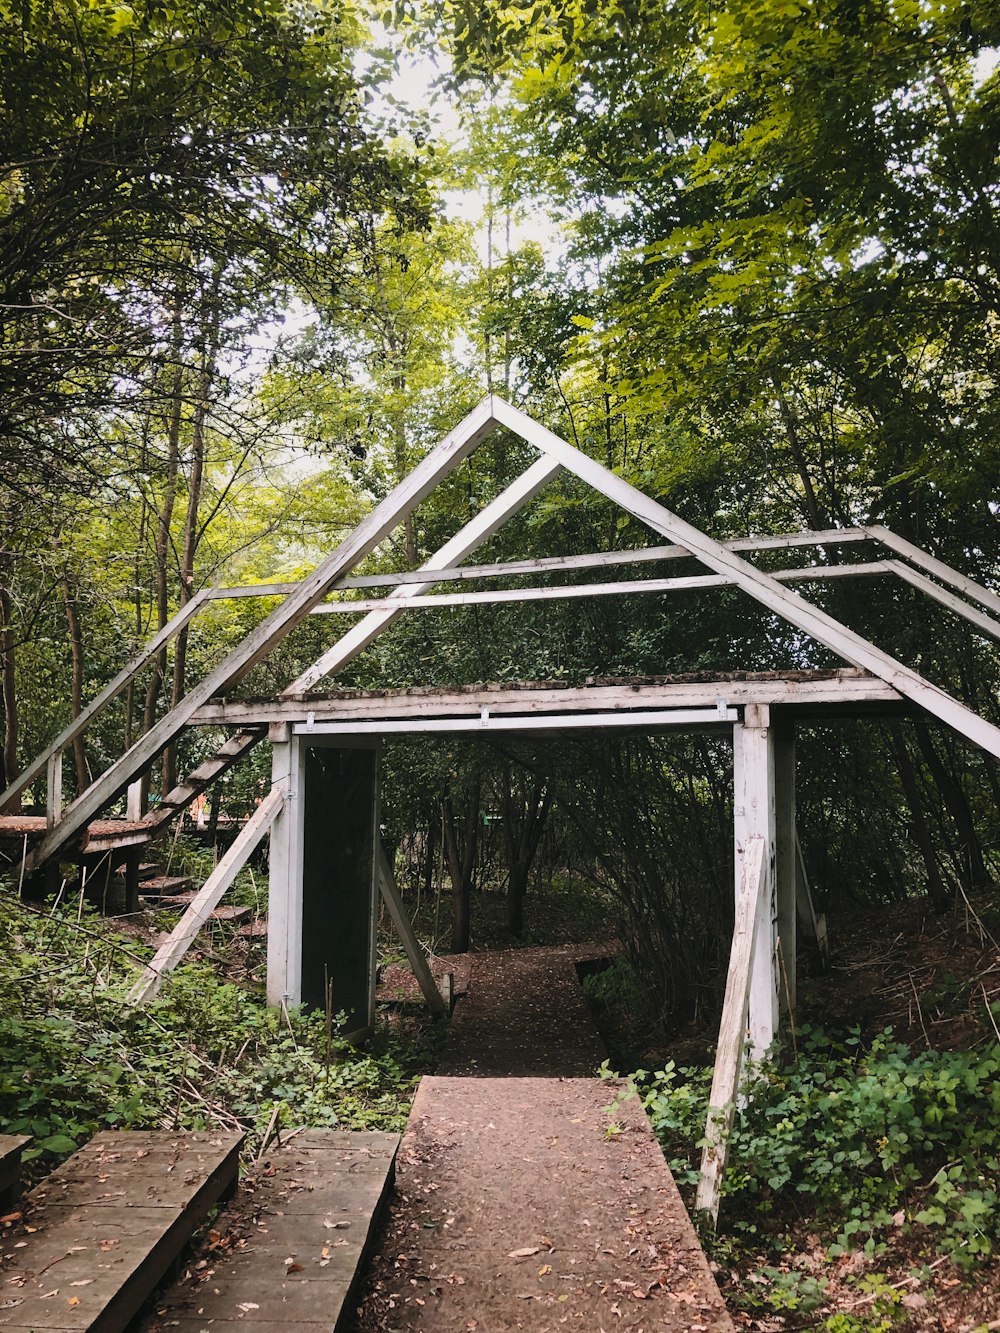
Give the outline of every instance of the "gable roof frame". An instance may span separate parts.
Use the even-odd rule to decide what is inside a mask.
[[[999,760],[1000,729],[896,659],[741,556],[735,550],[698,529],[503,399],[490,394],[435,446],[320,564],[203,679],[65,810],[29,859],[36,866],[62,847],[135,780],[190,722],[200,707],[229,690],[373,551],[431,492],[500,427],[509,430],[539,452],[540,457],[421,567],[428,580],[397,585],[385,600],[395,605],[370,612],[279,695],[299,696],[354,658],[405,610],[407,601],[434,586],[434,572],[456,565],[489,539],[563,468],[654,531],[676,543],[716,574],[721,574],[768,609],[855,666],[865,670]],[[169,819],[189,796],[209,785],[211,776],[197,786],[193,775],[162,800],[160,820],[155,810],[147,817],[154,825]],[[227,741],[226,767],[259,742],[260,733],[244,733]],[[206,773],[223,771],[210,760],[200,767]]]

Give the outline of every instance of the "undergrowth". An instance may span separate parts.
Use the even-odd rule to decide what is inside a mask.
[[[225,980],[205,961],[179,967],[154,1000],[140,1007],[128,1004],[127,995],[150,951],[81,906],[35,914],[12,898],[0,898],[0,1131],[31,1134],[34,1141],[24,1157],[44,1165],[72,1151],[99,1128],[244,1128],[248,1131],[247,1154],[253,1156],[268,1126],[337,1126],[399,1130],[404,1125],[416,1078],[434,1060],[425,1037],[383,1031],[366,1050],[355,1050],[317,1013],[268,1010],[261,994]]]
[[[730,1135],[722,1205],[724,1228],[755,1243],[806,1215],[828,1235],[827,1255],[834,1257],[850,1248],[878,1254],[889,1234],[927,1227],[937,1252],[964,1266],[989,1257],[1000,1244],[1000,1044],[976,1051],[915,1051],[895,1040],[889,1028],[864,1045],[857,1030],[838,1040],[816,1028],[799,1031],[797,1054],[758,1065]],[[704,1132],[711,1068],[677,1069],[672,1062],[659,1071],[638,1070],[631,1076],[680,1185],[697,1180],[698,1150]]]

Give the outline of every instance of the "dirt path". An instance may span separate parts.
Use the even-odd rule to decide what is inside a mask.
[[[643,1110],[635,1099],[614,1106],[619,1086],[592,1076],[605,1055],[577,980],[574,962],[607,950],[575,947],[472,955],[466,996],[457,1006],[439,1076],[422,1080],[397,1161],[397,1192],[358,1310],[357,1333],[444,1333],[576,1329],[654,1333],[732,1333],[730,1320]]]

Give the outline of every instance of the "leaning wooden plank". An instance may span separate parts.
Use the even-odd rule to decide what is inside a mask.
[[[816,948],[822,968],[825,972],[830,966],[829,946],[825,915],[816,911],[807,875],[799,838],[796,831],[795,840],[795,876],[796,910],[800,927],[803,935]]]
[[[236,682],[261,659],[320,602],[334,583],[369,553],[495,428],[488,398],[421,460],[378,506],[359,523],[350,536],[229,653],[222,663],[206,675],[180,701],[66,809],[61,820],[27,859],[29,869],[42,863],[61,848],[160,754],[187,724],[198,707]]]
[[[129,995],[130,1002],[139,1003],[155,994],[164,973],[173,970],[187,951],[253,851],[271,826],[284,804],[285,793],[276,787],[266,796],[192,901],[168,938],[158,951]]]
[[[558,462],[544,458],[535,462],[431,557],[422,568],[429,575],[433,575],[438,567],[446,568],[470,554],[497,532],[507,520],[525,506],[560,470]],[[400,615],[409,600],[434,586],[435,578],[429,577],[425,582],[401,586],[387,600],[387,608],[372,612],[356,625],[283,691],[283,695],[304,693],[324,677],[339,669],[356,656]]]
[[[378,868],[381,893],[405,950],[413,972],[430,1009],[435,1016],[441,1018],[448,1017],[449,1010],[436,984],[397,889],[394,873],[383,846],[379,841],[378,854]]]
[[[756,934],[755,924],[761,899],[767,888],[765,839],[756,835],[748,840],[737,906],[717,1052],[710,1095],[704,1146],[695,1203],[696,1216],[712,1229],[717,1224],[728,1139],[732,1124],[747,1033],[747,1018]]]
[[[97,715],[122,692],[148,662],[197,614],[209,594],[204,591],[199,593],[139,650],[137,654],[12,782],[0,795],[0,812],[14,798],[45,772],[50,756],[67,749]]]
[[[722,545],[512,406],[494,396],[492,409],[497,420],[544,453],[562,463],[564,467],[656,531],[680,543],[712,570],[732,575],[740,588],[776,614],[850,662],[880,677],[908,698],[996,758],[1000,758],[1000,729],[852,630]]]
[[[1000,596],[969,577],[960,573],[944,562],[930,555],[917,546],[883,526],[876,525],[865,528],[868,535],[911,562],[991,610],[995,614],[1000,614]]]
[[[462,593],[422,595],[416,593],[400,603],[404,609],[441,609],[474,605],[658,593],[735,586],[736,580],[729,575],[711,574],[661,579],[639,579],[596,583],[484,590]],[[882,576],[891,573],[890,562],[806,567],[773,572],[773,577],[780,582],[819,581],[868,576]],[[312,614],[347,614],[367,612],[382,612],[395,606],[394,598],[327,601],[313,608]]]
[[[0,1330],[68,1330],[72,1333],[122,1333],[214,1205],[236,1187],[242,1133],[193,1134],[136,1132],[99,1134],[28,1196],[27,1207],[34,1230],[22,1238],[4,1243],[4,1299],[0,1304]]]

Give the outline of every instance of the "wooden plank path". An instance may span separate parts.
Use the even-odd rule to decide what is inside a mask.
[[[27,1196],[27,1212],[32,1232],[5,1240],[0,1253],[0,1328],[36,1333],[119,1333],[124,1330],[214,1205],[236,1187],[242,1133],[182,1133],[130,1131],[100,1133]]]
[[[342,1327],[352,1308],[351,1295],[379,1211],[391,1187],[399,1135],[386,1133],[336,1130],[310,1130],[293,1134],[284,1145],[271,1151],[261,1169],[242,1188],[252,1192],[255,1221],[241,1245],[208,1267],[187,1272],[169,1291],[145,1327],[149,1330],[179,1330],[184,1333],[237,1327],[327,1333]]]
[[[644,1110],[635,1097],[616,1105],[622,1085],[593,1076],[606,1054],[577,980],[576,961],[612,956],[620,946],[605,944],[468,954],[468,994],[458,1000],[438,1076],[422,1079],[401,1145],[390,1222],[356,1312],[360,1333],[447,1333],[472,1329],[482,1333],[558,1333],[563,1327],[620,1333],[733,1333],[732,1323]]]
[[[692,1226],[641,1105],[634,1097],[609,1111],[617,1086],[596,1079],[476,1078],[433,1077],[422,1080],[400,1151],[397,1183],[406,1227],[391,1232],[396,1256],[382,1283],[380,1321],[362,1327],[441,1333],[474,1328],[486,1333],[520,1329],[537,1333],[569,1327],[655,1333],[732,1333],[733,1327]]]

